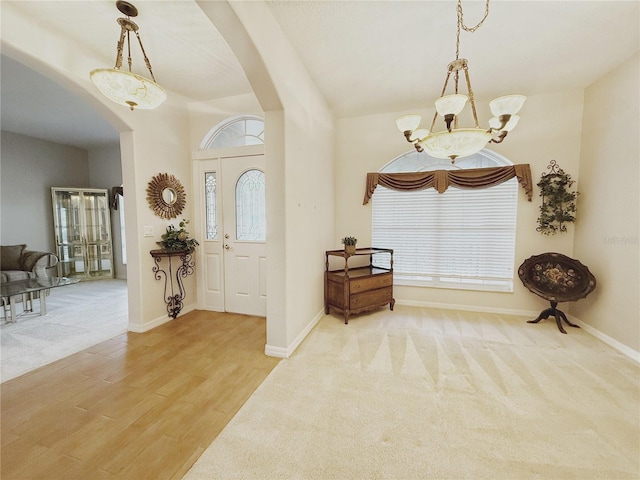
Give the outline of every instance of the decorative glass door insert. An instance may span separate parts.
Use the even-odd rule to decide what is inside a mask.
[[[236,240],[243,241],[251,241],[264,242],[266,239],[266,201],[265,178],[264,172],[256,169],[252,169],[243,173],[238,180],[236,186]]]

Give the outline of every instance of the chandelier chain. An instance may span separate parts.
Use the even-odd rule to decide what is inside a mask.
[[[135,33],[139,43],[141,50],[143,54],[144,61],[150,74],[152,79],[154,82],[156,81],[154,76],[150,62],[148,58],[138,31],[135,32]]]
[[[486,0],[485,6],[485,10],[483,18],[473,27],[469,27],[464,24],[463,11],[462,4],[462,0],[458,0],[457,7],[457,24],[456,47],[456,61],[459,57],[460,43],[460,37],[461,29],[468,32],[472,33],[482,26],[484,22],[488,16],[489,12],[489,1],[491,0]]]

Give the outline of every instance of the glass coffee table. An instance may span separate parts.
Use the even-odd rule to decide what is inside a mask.
[[[7,323],[16,321],[15,299],[21,297],[23,304],[24,313],[33,312],[33,300],[38,296],[40,306],[39,315],[46,315],[46,290],[78,283],[80,279],[74,279],[63,277],[40,277],[30,279],[0,283],[1,299],[4,311],[4,316]]]

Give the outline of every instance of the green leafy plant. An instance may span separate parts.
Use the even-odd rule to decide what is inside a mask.
[[[542,176],[541,180],[537,185],[540,189],[540,195],[542,198],[542,204],[540,208],[537,231],[546,235],[550,235],[567,231],[566,223],[571,223],[575,221],[576,207],[575,201],[580,192],[570,190],[574,183],[570,175],[565,173],[561,168],[554,168],[551,173]]]
[[[179,224],[179,230],[172,224],[166,227],[166,232],[161,236],[162,240],[156,243],[167,251],[186,251],[192,253],[199,244],[195,239],[189,237],[189,234],[185,227],[190,222],[184,218]]]
[[[341,242],[346,246],[347,245],[351,245],[355,246],[357,243],[357,238],[349,236],[342,238]]]

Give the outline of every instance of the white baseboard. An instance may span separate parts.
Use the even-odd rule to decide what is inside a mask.
[[[567,315],[572,321],[577,324],[586,331],[606,344],[638,363],[640,363],[640,352],[636,351],[607,335],[597,329],[575,317],[571,315]]]
[[[174,320],[165,314],[141,325],[133,325],[129,324],[128,331],[136,333],[144,333],[153,329],[168,322]],[[190,304],[185,306],[184,306],[180,313],[179,317],[196,309],[196,304]]]
[[[283,347],[279,347],[273,346],[266,344],[265,347],[265,355],[278,358],[286,358],[288,357],[287,352],[287,348]]]
[[[401,305],[426,308],[436,308],[484,313],[492,313],[536,318],[540,312],[538,311],[513,309],[489,307],[471,306],[467,305],[449,304],[430,302],[398,300],[397,299],[396,304]]]
[[[322,309],[307,325],[296,338],[288,347],[278,347],[270,345],[265,345],[265,355],[280,358],[287,358],[291,356],[306,337],[324,315],[324,309]]]
[[[485,313],[491,313],[531,317],[536,318],[540,312],[536,311],[472,306],[465,305],[445,304],[431,302],[405,301],[398,300],[396,303],[400,305],[428,308],[437,308]],[[568,315],[572,321],[579,325],[587,332],[636,362],[640,364],[640,352],[636,351],[571,315]]]

